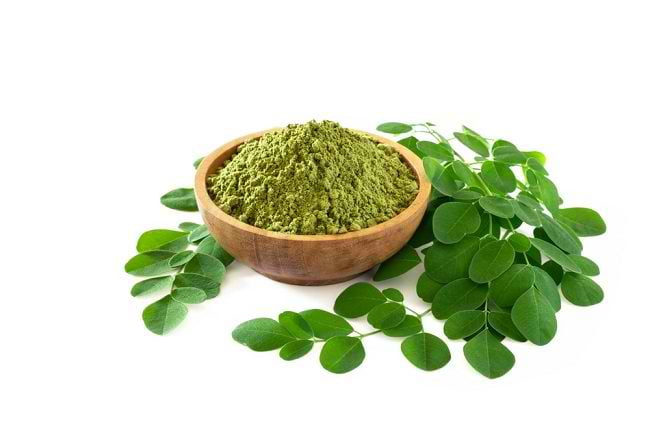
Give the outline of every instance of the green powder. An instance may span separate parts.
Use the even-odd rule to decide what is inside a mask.
[[[268,230],[296,234],[333,234],[359,230],[388,220],[409,206],[417,194],[418,186],[414,175],[395,150],[377,142],[370,137],[342,127],[337,123],[330,121],[317,122],[312,121],[305,124],[291,125],[241,145],[231,159],[215,174],[208,177],[208,189],[215,203],[225,212],[246,223]]]

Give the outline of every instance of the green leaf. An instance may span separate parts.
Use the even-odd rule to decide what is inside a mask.
[[[393,337],[406,337],[418,333],[422,331],[422,326],[421,319],[415,316],[407,315],[401,323],[395,327],[383,330],[383,332],[386,336]]]
[[[533,286],[535,275],[532,267],[528,265],[514,264],[498,278],[491,282],[490,286],[489,297],[497,303],[501,307],[509,307],[513,305],[520,296]]]
[[[558,219],[570,227],[578,236],[583,237],[596,236],[604,234],[606,231],[606,224],[600,215],[594,210],[587,208],[579,208],[570,208],[560,209],[558,215]]]
[[[206,300],[207,298],[206,292],[204,290],[194,287],[180,287],[172,290],[171,295],[174,300],[187,304],[198,304]]]
[[[600,271],[598,266],[595,262],[588,258],[583,256],[573,254],[569,254],[570,259],[577,264],[580,269],[582,274],[586,276],[596,276],[600,274]]]
[[[199,242],[200,241],[208,236],[210,236],[207,225],[200,225],[200,226],[196,228],[189,234],[188,238],[190,242],[195,243]]]
[[[355,369],[362,363],[365,357],[365,351],[362,343],[360,339],[355,337],[337,336],[327,340],[323,346],[320,355],[320,363],[325,369],[333,373],[340,374],[346,373]]]
[[[565,253],[555,246],[541,239],[533,238],[530,242],[538,249],[547,257],[561,266],[565,269],[574,272],[580,272],[580,269]]]
[[[515,303],[512,309],[512,320],[521,334],[534,344],[539,345],[544,345],[550,342],[556,334],[557,328],[557,323],[555,315],[555,311],[547,299],[539,290],[532,288],[522,295]]]
[[[510,314],[505,312],[496,312],[490,311],[488,318],[489,324],[498,332],[516,341],[525,342],[526,338],[521,334],[512,321]]]
[[[174,286],[178,288],[190,287],[200,289],[205,292],[207,299],[211,299],[217,296],[220,290],[220,284],[214,280],[203,275],[194,273],[183,272],[176,275],[174,279]]]
[[[424,271],[419,278],[416,285],[416,292],[419,297],[424,301],[429,303],[433,301],[435,295],[438,291],[443,285],[443,284],[436,281],[432,279]]]
[[[275,320],[268,318],[257,318],[245,322],[241,324],[232,332],[232,336],[235,341],[248,347],[254,351],[269,351],[278,349],[288,343],[295,340],[287,330]]]
[[[600,303],[604,298],[604,293],[601,287],[590,278],[576,273],[567,272],[564,276],[561,285],[562,292],[565,298],[574,305],[583,306],[590,306]]]
[[[304,356],[311,351],[314,345],[314,342],[310,340],[297,340],[288,343],[282,347],[279,353],[280,357],[284,360],[289,361],[298,359]]]
[[[377,126],[377,130],[385,133],[394,134],[400,134],[409,132],[413,129],[410,125],[402,123],[396,122],[386,122],[388,123],[383,123]]]
[[[444,332],[447,337],[451,339],[461,339],[471,335],[478,331],[485,325],[486,315],[484,311],[471,310],[469,311],[460,311],[453,314],[445,323],[444,328]]]
[[[200,165],[204,158],[205,157],[201,157],[197,159],[193,162],[193,167],[196,169],[198,169],[199,165]]]
[[[510,168],[505,164],[499,162],[485,161],[481,167],[481,174],[484,180],[495,192],[508,193],[513,192],[516,188],[516,179]]]
[[[164,229],[155,229],[143,233],[138,240],[136,250],[141,253],[149,251],[160,250],[177,252],[185,249],[188,244],[187,237],[187,233],[181,231],[177,231]]]
[[[426,272],[431,279],[443,283],[447,283],[468,276],[468,271],[472,260],[479,248],[479,238],[472,236],[467,236],[456,244],[447,245],[440,242],[435,242],[425,255],[425,268]]]
[[[526,236],[518,232],[514,232],[513,234],[509,236],[507,240],[516,252],[524,253],[530,249],[531,245],[530,239]]]
[[[279,315],[278,321],[293,337],[300,339],[308,339],[312,338],[314,334],[308,322],[298,313],[291,311],[285,311]]]
[[[200,274],[210,278],[218,283],[222,283],[225,273],[225,266],[216,258],[201,253],[197,253],[185,266],[184,271],[186,272]]]
[[[491,196],[483,197],[479,198],[479,203],[482,208],[488,212],[499,217],[506,218],[512,218],[515,214],[514,209],[510,201],[506,199],[501,197]]]
[[[535,277],[534,286],[538,288],[541,293],[545,296],[555,311],[560,311],[561,307],[561,301],[557,284],[549,274],[541,268],[537,267],[532,267]]]
[[[365,282],[360,282],[352,285],[345,289],[337,298],[334,305],[334,310],[336,314],[348,318],[354,318],[363,316],[369,313],[373,308],[386,302],[386,297],[372,284]]]
[[[402,302],[404,301],[404,297],[403,295],[398,289],[394,288],[388,288],[383,290],[382,289],[382,294],[388,299],[395,302]]]
[[[201,241],[196,248],[196,252],[208,255],[214,257],[220,261],[226,267],[232,263],[234,259],[212,236],[208,236]]]
[[[431,157],[424,157],[422,160],[424,169],[428,179],[433,183],[443,174],[444,168],[437,160]]]
[[[183,231],[187,233],[189,233],[201,225],[193,222],[184,222],[179,224],[178,228]]]
[[[165,335],[177,327],[186,317],[188,310],[184,304],[174,300],[169,294],[161,299],[151,304],[145,308],[142,314],[142,318],[146,327],[152,332],[159,335]]]
[[[528,152],[523,152],[526,157],[529,158],[527,157],[533,158],[540,162],[543,166],[546,162],[546,157],[542,152],[536,151],[526,151]]]
[[[473,233],[478,230],[481,221],[480,216],[474,205],[469,203],[453,202],[448,202],[437,208],[434,214],[433,221],[433,229],[435,237],[441,242],[448,244],[457,243],[467,235]]]
[[[465,163],[456,159],[452,164],[452,167],[456,175],[462,182],[471,187],[480,187],[481,185],[477,179],[476,175],[470,167]]]
[[[310,326],[316,338],[326,339],[337,336],[344,336],[350,334],[353,330],[352,326],[343,318],[341,317],[326,311],[318,309],[313,309],[311,310],[307,310],[300,313]]]
[[[547,208],[552,214],[556,214],[559,210],[560,200],[559,195],[557,189],[555,185],[551,180],[540,174],[537,177],[538,186],[540,191],[540,197],[542,201]]]
[[[420,141],[417,143],[417,147],[424,155],[435,158],[439,160],[448,161],[453,161],[454,157],[451,148],[442,143],[434,143],[430,141]]]
[[[466,359],[471,366],[477,371],[486,377],[493,379],[504,375],[511,370],[515,363],[515,358],[511,351],[494,337],[487,328],[474,337],[464,345],[463,350]]]
[[[547,171],[544,167],[537,159],[533,158],[528,158],[526,162],[526,165],[531,169],[543,175],[548,175]]]
[[[478,154],[484,157],[489,157],[489,150],[487,145],[485,141],[473,134],[461,133],[454,133],[455,138],[468,148]]]
[[[131,290],[131,296],[137,296],[150,293],[157,291],[171,289],[173,281],[173,276],[163,276],[161,277],[150,278],[139,282],[134,285]]]
[[[390,302],[374,307],[368,314],[367,320],[374,328],[382,330],[388,329],[397,326],[405,319],[406,313],[405,307],[401,304],[393,302]]]
[[[423,158],[425,155],[417,148],[417,144],[419,140],[415,137],[414,136],[410,136],[402,139],[398,141],[398,142],[411,151],[416,154],[419,158]]]
[[[511,204],[513,207],[514,212],[516,216],[527,224],[532,226],[537,227],[541,225],[541,221],[537,212],[536,211],[517,199],[517,201],[512,201]]]
[[[193,188],[180,188],[171,191],[163,195],[160,200],[163,205],[174,210],[187,211],[198,211],[198,208]]]
[[[401,351],[408,361],[418,368],[427,371],[433,371],[443,367],[451,360],[451,355],[447,346],[440,338],[428,333],[419,333],[406,338],[401,345]]]
[[[521,164],[526,162],[526,156],[514,147],[508,146],[500,146],[496,145],[502,140],[499,140],[494,143],[493,149],[494,159],[501,162],[509,164]]]
[[[538,212],[542,223],[542,227],[554,244],[565,251],[575,254],[579,254],[582,250],[582,245],[576,234],[569,228],[563,225],[552,218],[541,212]]]
[[[467,278],[462,278],[449,283],[442,287],[436,295],[432,303],[432,314],[438,319],[447,319],[452,315],[457,312],[465,310],[471,310],[476,308],[483,304],[486,299],[488,291],[487,285],[477,283]]]
[[[540,266],[554,281],[556,285],[560,284],[564,275],[564,269],[558,264],[552,260],[548,260]]]
[[[380,265],[373,277],[373,281],[382,281],[399,276],[407,272],[422,262],[416,250],[411,246],[407,244],[399,251]]]
[[[472,260],[469,269],[469,275],[471,279],[478,283],[485,283],[493,280],[506,271],[512,264],[514,260],[514,250],[510,244],[504,240],[498,240],[490,243],[480,248]]]
[[[176,268],[182,266],[188,262],[194,257],[195,253],[194,251],[182,251],[177,253],[169,259],[169,267]]]
[[[433,179],[431,181],[434,188],[441,193],[447,196],[452,196],[462,188],[462,184],[458,182],[454,171],[452,166],[448,164],[448,166],[444,168],[440,175]]]
[[[522,191],[518,195],[516,199],[516,201],[523,204],[533,210],[542,210],[542,207],[532,194],[530,194]]]
[[[156,276],[172,272],[174,270],[169,265],[169,260],[174,254],[174,252],[168,251],[150,251],[136,255],[125,264],[125,271],[131,275],[140,276]]]
[[[414,248],[418,248],[424,245],[431,243],[434,239],[433,233],[432,224],[433,211],[427,211],[418,227],[407,244]]]

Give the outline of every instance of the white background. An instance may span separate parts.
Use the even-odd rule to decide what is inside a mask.
[[[0,179],[2,188],[3,266],[0,326],[0,430],[4,432],[205,431],[493,431],[647,431],[648,362],[647,201],[649,15],[642,2],[408,1],[249,2],[91,1],[20,1],[0,3]],[[289,364],[273,353],[256,354],[231,340],[230,331],[242,321],[261,316],[275,316],[285,309],[330,308],[342,286],[307,288],[277,284],[237,264],[230,268],[219,298],[192,308],[183,325],[165,338],[148,333],[140,319],[141,310],[157,297],[134,299],[128,293],[135,280],[121,270],[141,232],[199,218],[162,208],[158,196],[173,188],[193,185],[192,160],[247,132],[313,119],[334,119],[349,127],[370,130],[383,121],[433,121],[449,133],[464,123],[490,137],[506,138],[524,149],[542,149],[567,205],[599,209],[609,225],[607,236],[585,239],[585,254],[599,262],[606,301],[590,309],[563,304],[556,340],[544,347],[508,342],[518,361],[510,374],[493,382],[472,371],[462,356],[462,343],[450,342],[452,361],[442,370],[427,373],[410,366],[400,353],[398,341],[381,337],[365,339],[367,359],[355,372],[337,377],[320,368],[316,352]],[[413,293],[417,271],[389,284],[404,289],[413,306],[426,309]],[[429,331],[442,336],[442,324],[430,318],[425,325]]]

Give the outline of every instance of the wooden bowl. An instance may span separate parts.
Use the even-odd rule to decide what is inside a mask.
[[[208,175],[213,174],[235,151],[240,144],[274,130],[270,129],[246,135],[227,143],[204,158],[196,173],[195,188],[199,210],[210,232],[227,251],[239,261],[244,263],[258,272],[274,280],[297,285],[325,285],[349,280],[373,267],[399,251],[411,237],[418,226],[426,210],[431,186],[425,175],[421,160],[406,147],[380,136],[363,132],[380,142],[395,148],[416,175],[420,190],[411,205],[392,219],[371,227],[354,232],[330,235],[295,235],[264,230],[242,222],[222,211],[210,198],[206,183]]]

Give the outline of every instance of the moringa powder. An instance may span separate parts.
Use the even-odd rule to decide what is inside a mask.
[[[230,160],[215,174],[208,177],[208,189],[213,200],[223,211],[245,223],[267,230],[296,234],[333,234],[359,230],[388,220],[409,206],[417,194],[418,186],[414,175],[395,150],[377,142],[368,136],[342,127],[338,123],[330,121],[311,121],[305,124],[291,125],[242,144]]]

